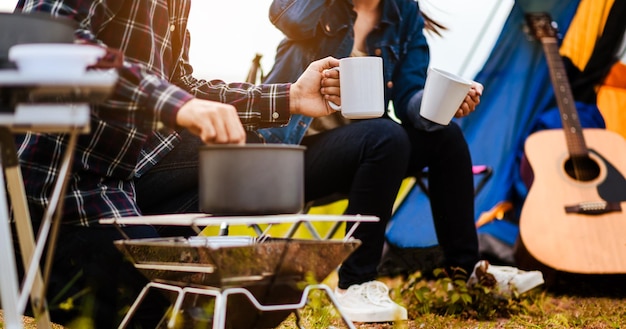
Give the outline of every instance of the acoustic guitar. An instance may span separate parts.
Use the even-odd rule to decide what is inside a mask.
[[[525,15],[529,30],[541,43],[547,59],[550,75],[562,121],[563,129],[548,129],[530,134],[525,143],[525,153],[534,177],[520,215],[520,232],[521,242],[531,256],[541,263],[555,270],[583,274],[626,274],[626,181],[626,140],[619,134],[603,129],[581,128],[573,97],[557,42],[557,32],[549,15],[544,13],[533,13]]]

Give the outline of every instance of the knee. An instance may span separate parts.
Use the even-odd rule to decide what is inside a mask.
[[[460,127],[456,122],[452,121],[450,124],[443,129],[441,131],[443,135],[450,139],[464,139],[463,133],[461,128]]]
[[[377,119],[373,124],[368,134],[369,144],[374,145],[373,149],[378,150],[379,152],[391,154],[397,157],[408,157],[410,153],[411,145],[409,137],[400,124],[388,119]]]
[[[441,147],[451,147],[449,146],[458,147],[462,147],[467,148],[467,143],[464,136],[463,132],[459,125],[452,121],[446,128],[439,131],[441,135],[439,139],[443,145]]]

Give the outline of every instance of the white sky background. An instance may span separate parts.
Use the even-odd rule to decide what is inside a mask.
[[[195,0],[192,5],[189,26],[192,39],[190,53],[190,59],[197,78],[220,79],[230,82],[244,80],[256,52],[263,55],[261,65],[265,72],[269,71],[273,63],[276,46],[282,37],[281,33],[269,22],[268,11],[271,0]],[[472,79],[484,63],[513,4],[513,0],[420,0],[422,9],[435,19],[447,26],[449,30],[444,33],[443,38],[427,36],[431,47],[431,66],[459,74],[467,78]],[[17,0],[0,0],[0,11],[12,11]]]

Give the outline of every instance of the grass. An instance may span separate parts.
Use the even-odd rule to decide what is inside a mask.
[[[35,329],[37,328],[35,320],[32,318],[24,316],[22,319],[22,324],[24,329]],[[0,311],[0,328],[5,328],[4,324],[3,315],[2,311]],[[63,327],[58,325],[53,324],[51,329],[63,329]]]
[[[608,298],[583,298],[562,296],[558,297],[540,292],[533,297],[536,303],[527,306],[524,312],[506,317],[496,317],[489,319],[480,320],[475,317],[460,315],[445,315],[432,313],[426,314],[417,314],[413,311],[409,314],[410,321],[394,324],[355,324],[358,329],[427,328],[527,328],[587,328],[591,329],[626,328],[626,308],[623,300]],[[330,326],[317,326],[322,322],[310,316],[305,316],[304,324],[306,328],[317,328]],[[289,329],[296,328],[294,317],[290,317],[281,325],[280,329]],[[333,320],[331,324],[338,328],[345,327],[339,320]]]
[[[382,278],[391,288],[391,297],[406,307],[409,313],[409,321],[392,323],[372,324],[359,323],[355,325],[358,329],[427,328],[587,328],[591,329],[626,328],[626,276],[591,276],[569,275],[552,284],[549,289],[543,286],[521,295],[515,294],[505,297],[490,289],[479,286],[471,288],[466,288],[464,282],[448,278],[440,278],[436,280],[425,280],[417,273],[405,278]],[[320,300],[317,307],[307,306],[303,311],[302,323],[305,328],[342,328],[346,327],[329,301],[323,296],[319,296]],[[295,318],[291,315],[278,329],[288,329],[297,328]],[[452,290],[446,289],[450,283],[457,288]]]
[[[373,324],[355,323],[357,329],[379,329],[448,328],[575,328],[606,329],[626,328],[626,277],[605,275],[592,276],[572,275],[564,276],[557,282],[551,284],[550,288],[540,287],[521,295],[515,294],[506,297],[488,288],[478,286],[469,288],[465,286],[464,281],[441,276],[437,279],[426,280],[418,272],[407,277],[381,278],[391,289],[390,294],[392,298],[406,307],[409,313],[409,321],[402,322]],[[314,291],[310,296],[310,304],[299,312],[302,316],[301,325],[305,328],[347,328],[323,291]],[[277,329],[298,329],[295,316],[290,315]],[[24,329],[35,329],[36,325],[32,319],[24,317]],[[332,287],[337,277],[333,274],[324,282]],[[4,328],[2,324],[2,317],[0,312],[0,328]],[[453,285],[455,289],[448,289],[448,285]]]

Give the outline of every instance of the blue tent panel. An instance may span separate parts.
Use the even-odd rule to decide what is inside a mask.
[[[556,106],[544,53],[540,43],[526,34],[524,29],[526,12],[547,12],[558,23],[561,34],[566,31],[578,5],[579,1],[543,0],[518,0],[514,5],[499,37],[485,65],[474,79],[485,85],[485,91],[477,111],[471,115],[458,121],[467,137],[474,163],[490,166],[493,170],[493,176],[485,186],[483,191],[476,196],[476,219],[483,212],[488,210],[500,202],[506,200],[520,203],[525,187],[520,185],[519,169],[519,152],[526,138],[535,126],[537,118],[544,110]],[[429,246],[436,241],[428,199],[418,188],[408,195],[403,204],[395,213],[387,231],[387,237],[390,243],[403,247],[418,247]],[[517,224],[505,221],[494,221],[481,227],[478,233],[486,233],[512,245],[517,238],[518,233]]]
[[[387,233],[387,239],[396,246],[402,248],[413,248],[430,247],[438,245],[438,241],[436,235],[431,212],[428,196],[416,184],[406,196],[404,200],[396,210],[388,226]]]

